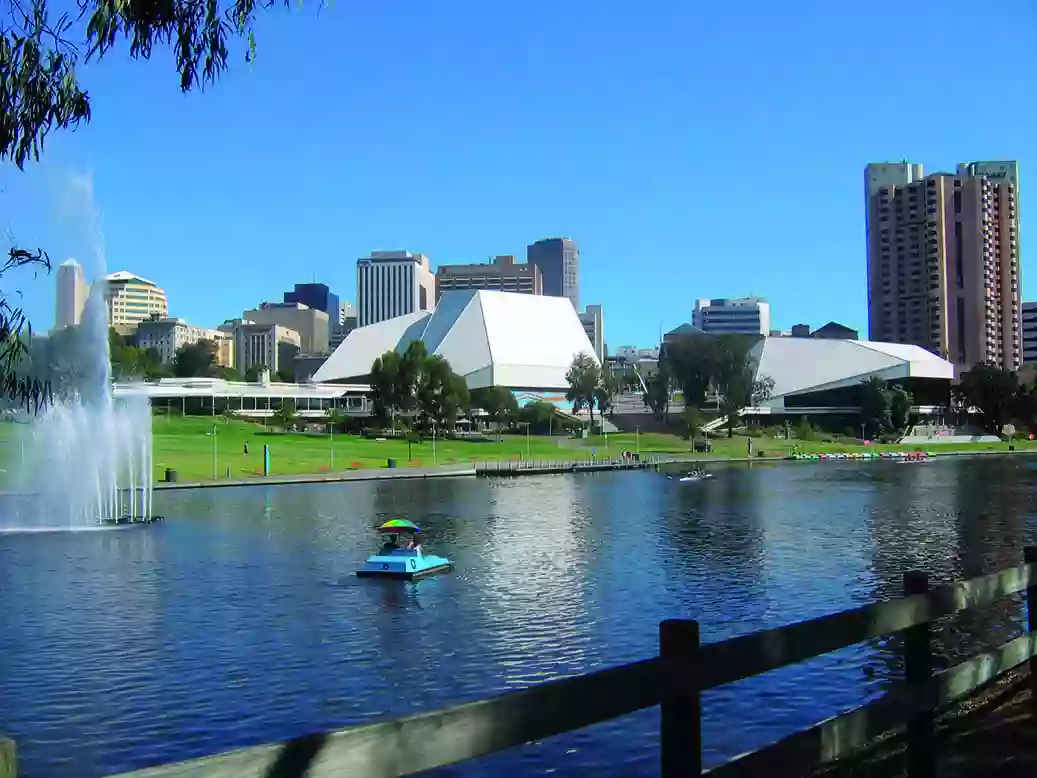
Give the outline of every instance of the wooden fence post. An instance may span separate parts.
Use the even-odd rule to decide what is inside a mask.
[[[0,735],[0,778],[16,778],[17,774],[17,770],[16,749],[14,741],[4,738]]]
[[[699,778],[702,770],[701,713],[701,697],[698,674],[698,653],[700,642],[699,623],[693,620],[671,619],[660,623],[660,692],[661,714],[660,732],[661,750],[661,778]]]
[[[908,741],[908,778],[934,778],[936,774],[935,767],[935,750],[933,742],[933,712],[927,711],[914,716],[908,723],[907,729]],[[932,675],[931,623],[925,623],[903,631],[904,646],[905,678],[908,685],[918,690],[922,689]],[[910,570],[904,574],[904,595],[909,596],[929,592],[928,573]]]
[[[1028,621],[1027,628],[1033,637],[1037,632],[1037,582],[1032,581],[1025,591]],[[1030,701],[1032,714],[1037,720],[1037,657],[1030,657],[1029,664]],[[1037,565],[1037,546],[1026,546],[1024,550],[1024,562],[1028,564]]]

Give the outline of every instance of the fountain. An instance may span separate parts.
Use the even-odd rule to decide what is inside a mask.
[[[107,524],[148,523],[158,518],[153,513],[152,417],[147,397],[116,398],[113,394],[103,249],[97,251],[98,279],[92,284],[78,326],[53,334],[48,343],[48,361],[53,374],[61,377],[53,381],[53,399],[38,415],[30,416],[20,428],[19,440],[12,442],[20,456],[13,475],[14,509],[0,512],[0,524],[9,530],[83,529]],[[92,213],[91,191],[85,190]]]

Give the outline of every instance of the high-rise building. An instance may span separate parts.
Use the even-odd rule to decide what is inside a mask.
[[[1037,363],[1037,302],[1022,302],[1021,308],[1022,352],[1022,363],[1027,364]]]
[[[604,363],[606,352],[604,338],[604,322],[602,305],[588,305],[585,311],[579,314],[579,319],[589,339],[600,362]]]
[[[705,333],[716,334],[767,335],[771,329],[771,315],[769,302],[760,297],[746,297],[744,298],[718,298],[697,300],[692,314],[692,325]]]
[[[437,304],[444,291],[471,289],[491,290],[538,295],[543,294],[543,276],[539,267],[533,263],[516,264],[514,256],[496,256],[487,264],[441,265],[436,270],[436,300]]]
[[[579,313],[580,283],[580,267],[578,246],[573,240],[565,238],[550,238],[537,241],[527,247],[527,263],[537,265],[543,276],[543,294],[548,296],[565,297],[569,298],[575,310]]]
[[[1019,166],[1014,162],[974,162],[959,165],[955,173],[939,173],[923,176],[922,165],[903,163],[869,164],[865,170],[869,335],[871,340],[918,345],[954,363],[960,372],[982,361],[1014,371],[1022,358],[1018,207]]]
[[[243,319],[256,324],[269,325],[277,325],[298,332],[300,339],[300,347],[303,353],[310,355],[325,354],[329,353],[331,328],[329,315],[322,310],[314,309],[300,303],[266,303],[261,304],[258,308],[243,312]]]
[[[309,308],[327,313],[332,322],[336,321],[339,314],[339,298],[325,283],[312,283],[294,284],[294,291],[283,293],[283,303],[296,303],[304,305]]]
[[[74,259],[68,259],[58,267],[56,279],[55,329],[79,325],[88,294],[89,288],[85,281],[83,269]]]
[[[291,329],[275,324],[262,324],[245,321],[240,321],[233,324],[234,353],[235,369],[242,373],[248,372],[251,368],[268,369],[272,374],[291,367],[293,360],[300,352],[301,340],[299,333]]]
[[[162,318],[168,316],[168,302],[165,292],[153,282],[126,271],[118,271],[107,276],[105,280],[105,300],[107,308],[109,325],[121,334],[128,335],[133,334],[139,323],[155,316]]]
[[[357,304],[359,311],[358,326],[362,327],[415,312],[431,310],[434,306],[435,294],[435,276],[430,272],[428,258],[421,254],[412,254],[407,251],[373,251],[370,256],[357,260]]]

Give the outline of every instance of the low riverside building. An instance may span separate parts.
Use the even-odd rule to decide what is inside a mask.
[[[233,382],[215,378],[174,378],[143,382],[117,382],[114,386],[115,398],[139,396],[147,397],[153,406],[177,409],[184,413],[220,414],[227,410],[244,417],[263,418],[271,416],[288,400],[294,403],[297,415],[303,418],[324,418],[327,410],[334,407],[350,415],[363,416],[370,415],[369,386],[365,384],[304,384],[271,382],[266,374],[260,382]]]
[[[360,328],[352,331],[312,378],[319,383],[367,383],[373,361],[387,351],[405,352],[412,341],[422,340],[430,354],[444,356],[455,372],[464,377],[470,390],[497,385],[512,389],[520,406],[536,400],[551,402],[560,410],[571,411],[571,403],[564,397],[569,386],[565,377],[576,354],[585,353],[598,363],[597,354],[568,298],[482,290],[445,291],[434,312],[419,311]]]
[[[923,416],[940,416],[949,405],[951,383],[954,378],[954,364],[918,346],[858,340],[784,337],[766,337],[759,340],[750,352],[757,366],[757,379],[770,378],[775,383],[769,400],[746,411],[748,415],[790,417],[795,420],[802,416],[821,415],[856,417],[859,413],[862,383],[873,377],[901,385],[914,396],[916,404],[914,412]]]

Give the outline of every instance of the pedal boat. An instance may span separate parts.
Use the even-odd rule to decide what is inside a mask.
[[[453,563],[447,558],[423,553],[420,548],[407,548],[408,541],[414,540],[420,531],[418,527],[408,520],[389,520],[377,529],[383,538],[384,544],[381,550],[368,558],[363,566],[356,573],[358,577],[365,577],[404,580],[416,580],[449,571],[453,568]]]

